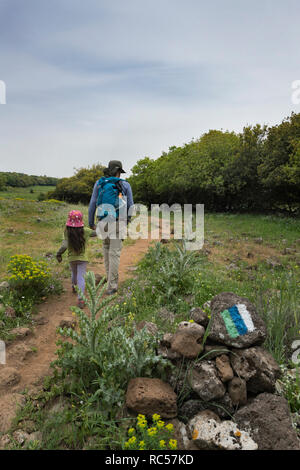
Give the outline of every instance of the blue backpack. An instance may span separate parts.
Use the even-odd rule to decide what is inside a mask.
[[[111,216],[115,218],[118,218],[120,203],[119,193],[123,194],[123,189],[121,183],[122,179],[115,177],[101,177],[98,182],[98,196],[96,206],[97,204],[97,216],[100,220],[107,216]]]

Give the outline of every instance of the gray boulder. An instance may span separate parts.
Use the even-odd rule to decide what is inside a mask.
[[[215,364],[211,361],[200,361],[194,368],[189,376],[189,383],[191,387],[197,394],[201,399],[208,402],[209,401],[216,400],[223,397],[225,395],[226,389],[219,377]]]
[[[198,307],[195,307],[191,309],[190,314],[191,319],[195,321],[196,323],[205,327],[208,325],[209,319],[207,313],[202,310],[202,309]]]
[[[258,444],[259,450],[300,450],[299,439],[298,441],[296,430],[293,428],[287,400],[282,397],[267,393],[264,393],[257,396],[253,401],[242,408],[234,415],[236,423],[242,428],[248,430],[251,436]]]
[[[228,421],[219,422],[203,412],[194,417],[188,424],[188,430],[195,444],[202,450],[215,450],[219,449],[226,450],[257,450],[258,446],[257,444],[246,431],[241,431],[235,422],[227,420]]]
[[[232,368],[236,374],[247,382],[247,388],[251,393],[269,392],[271,393],[275,391],[275,386],[276,380],[281,376],[281,370],[271,354],[261,347],[254,347],[242,350],[233,350],[230,356]]]

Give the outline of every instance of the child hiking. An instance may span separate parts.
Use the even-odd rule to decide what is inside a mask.
[[[96,235],[94,231],[88,228],[84,227],[83,216],[81,212],[77,210],[69,212],[64,233],[64,238],[61,246],[56,255],[58,262],[62,262],[62,255],[67,249],[68,253],[68,259],[71,271],[72,289],[75,294],[76,292],[75,286],[84,294],[85,286],[85,282],[84,278],[86,271],[88,260],[86,253],[86,247],[89,237]],[[85,306],[79,291],[78,296],[78,307],[82,308]]]

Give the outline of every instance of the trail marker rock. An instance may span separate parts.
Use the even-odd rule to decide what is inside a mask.
[[[222,293],[213,298],[211,305],[211,310],[212,318],[209,339],[219,343],[238,348],[246,348],[253,345],[262,344],[266,338],[267,333],[265,324],[259,316],[251,302],[246,298],[240,297],[233,293]]]

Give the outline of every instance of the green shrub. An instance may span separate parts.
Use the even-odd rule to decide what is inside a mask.
[[[293,413],[300,412],[300,373],[299,368],[295,369],[295,375],[285,366],[281,366],[282,376],[280,380],[278,380],[279,386],[281,390],[281,394],[286,398],[289,404],[290,410]]]
[[[16,312],[22,314],[24,310],[30,311],[33,305],[52,293],[60,293],[62,290],[61,282],[56,278],[54,278],[49,270],[46,262],[42,261],[34,261],[30,256],[24,255],[16,255],[11,257],[7,269],[9,275],[8,280],[10,289],[9,290],[7,301],[11,306],[15,308]]]
[[[189,252],[186,248],[185,240],[181,243],[175,243],[175,249],[173,250],[162,247],[161,243],[157,243],[155,247],[150,249],[141,265],[141,269],[146,273],[150,284],[157,297],[158,302],[162,304],[172,301],[177,296],[190,294],[193,288],[195,275],[196,266],[199,265],[199,259],[194,252]]]

